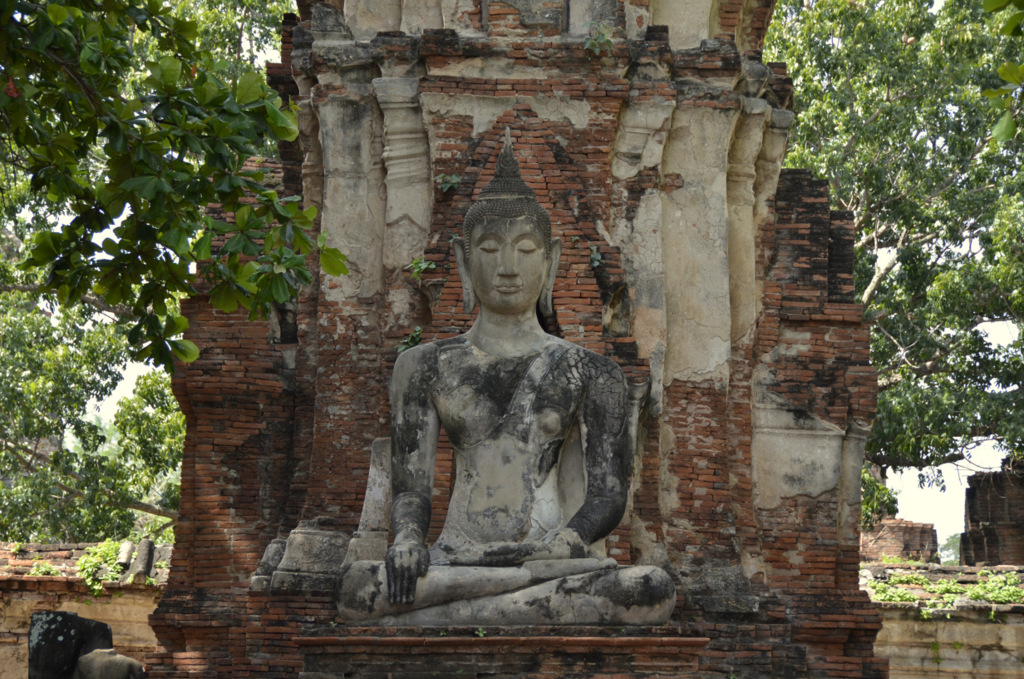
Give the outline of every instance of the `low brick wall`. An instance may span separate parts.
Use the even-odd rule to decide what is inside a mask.
[[[154,610],[163,590],[163,585],[104,583],[104,593],[98,596],[92,594],[82,578],[77,576],[77,561],[93,543],[55,544],[34,544],[0,543],[0,679],[25,679],[28,671],[28,636],[32,613],[43,611],[64,611],[109,624],[112,629],[115,648],[120,653],[142,661],[157,648],[157,640],[149,624],[149,616]],[[29,576],[32,567],[41,562],[49,563],[61,572],[61,576]],[[165,572],[158,580],[167,580]]]
[[[386,676],[436,677],[441,667],[445,676],[476,679],[501,677],[548,678],[573,676],[638,678],[671,676],[677,678],[698,676],[698,659],[709,638],[681,636],[679,628],[647,628],[648,636],[612,636],[606,628],[581,628],[568,630],[547,628],[523,637],[516,628],[454,629],[444,635],[426,636],[423,630],[406,630],[391,628],[370,628],[348,636],[313,636],[296,639],[305,661],[300,679],[368,679]]]
[[[885,518],[877,523],[873,529],[862,531],[860,542],[861,558],[866,561],[880,560],[884,556],[918,560],[926,562],[930,561],[938,554],[938,545],[937,534],[933,524],[917,523],[901,519]]]
[[[889,658],[889,679],[908,679],[944,677],[975,677],[1016,679],[1024,675],[1024,606],[995,605],[975,605],[937,613],[928,619],[922,619],[921,609],[914,603],[881,603],[880,607],[884,625],[875,643],[876,656]]]
[[[1016,678],[1024,675],[1024,588],[1017,602],[1000,604],[970,599],[970,588],[989,579],[994,575],[1023,581],[1024,572],[1010,565],[991,568],[922,566],[883,564],[862,564],[862,586],[876,599],[904,597],[913,601],[875,601],[884,624],[874,644],[875,657],[889,659],[889,679],[916,679],[926,677]],[[946,600],[936,583],[956,584],[965,591],[953,593],[946,589]],[[872,587],[872,583],[885,583],[886,588]]]

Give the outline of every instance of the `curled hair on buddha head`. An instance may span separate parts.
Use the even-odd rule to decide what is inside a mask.
[[[464,251],[468,257],[473,229],[489,218],[509,219],[525,216],[533,218],[542,236],[546,251],[550,251],[551,230],[550,217],[547,212],[538,202],[533,191],[521,178],[520,168],[513,152],[510,130],[506,128],[505,143],[499,155],[493,179],[480,193],[476,202],[470,207],[465,216],[462,230]]]

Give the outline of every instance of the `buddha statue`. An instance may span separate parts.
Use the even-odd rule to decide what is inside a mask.
[[[453,239],[467,314],[479,303],[479,314],[469,331],[459,336],[413,347],[398,356],[391,383],[391,525],[393,540],[383,561],[358,561],[345,568],[335,597],[344,621],[393,625],[566,624],[655,624],[667,621],[675,604],[675,587],[665,570],[651,566],[622,567],[604,554],[604,539],[619,523],[625,511],[635,442],[629,423],[628,387],[621,369],[611,359],[544,332],[538,320],[537,307],[549,314],[562,243],[551,235],[550,218],[523,180],[507,133],[494,178],[466,213],[461,238]],[[453,448],[453,484],[445,522],[435,545],[427,546],[438,434],[443,425]]]

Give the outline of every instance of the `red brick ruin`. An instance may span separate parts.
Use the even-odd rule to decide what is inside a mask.
[[[861,537],[860,553],[862,561],[880,561],[884,556],[902,559],[910,559],[927,563],[936,558],[939,550],[937,534],[933,524],[918,523],[902,519],[885,517],[869,530],[864,531]]]
[[[156,678],[330,677],[885,677],[888,665],[871,650],[881,621],[859,584],[859,475],[865,437],[875,410],[876,376],[868,361],[869,336],[853,291],[853,228],[851,214],[830,211],[827,183],[802,170],[780,170],[791,114],[791,86],[783,64],[761,64],[760,49],[774,3],[769,0],[676,3],[654,0],[341,0],[319,5],[299,0],[298,14],[285,17],[282,63],[269,66],[270,84],[301,107],[299,141],[281,146],[281,191],[320,208],[318,226],[350,258],[351,276],[332,279],[310,257],[315,282],[264,322],[215,311],[202,297],[184,304],[201,358],[176,370],[173,387],[189,422],[181,484],[181,516],[167,589],[151,621],[162,647],[148,659]],[[614,358],[634,383],[652,382],[626,516],[609,541],[609,553],[622,563],[660,564],[672,573],[681,596],[669,626],[633,629],[585,627],[456,629],[354,628],[337,622],[331,591],[250,591],[250,581],[269,545],[301,527],[350,534],[358,527],[373,440],[388,435],[388,380],[400,345],[418,326],[426,342],[468,329],[449,241],[478,190],[489,181],[505,129],[510,127],[524,177],[548,211],[565,248],[549,331]],[[451,461],[442,446],[436,477],[435,532],[443,519]],[[585,40],[595,24],[612,30],[606,51]],[[418,256],[435,265],[417,281],[404,267]],[[444,191],[442,175],[459,178]]]
[[[1005,464],[1002,470],[994,472],[976,473],[969,477],[965,497],[965,531],[961,535],[961,565],[974,566],[1006,564],[1024,565],[1024,479],[1024,473]]]

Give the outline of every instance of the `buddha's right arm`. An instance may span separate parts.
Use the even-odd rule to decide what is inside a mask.
[[[392,509],[392,524],[395,535],[394,543],[388,551],[385,558],[385,566],[388,582],[388,599],[391,604],[413,604],[417,580],[426,573],[429,565],[429,553],[426,548],[424,540],[429,522],[431,508],[429,498],[414,492],[406,492],[394,498]]]
[[[404,493],[418,493],[429,499],[432,494],[433,478],[439,429],[439,418],[432,399],[432,391],[437,374],[436,349],[431,345],[420,345],[398,355],[392,378],[390,391],[391,409],[392,466],[391,471],[393,497],[397,498]]]
[[[429,563],[425,540],[430,520],[433,477],[439,428],[439,419],[430,395],[436,373],[436,351],[429,345],[422,345],[402,353],[397,360],[391,383],[392,435],[391,475],[393,499],[392,506],[392,524],[394,542],[385,559],[389,590],[388,599],[393,604],[408,604],[413,602],[417,579],[426,573]]]

